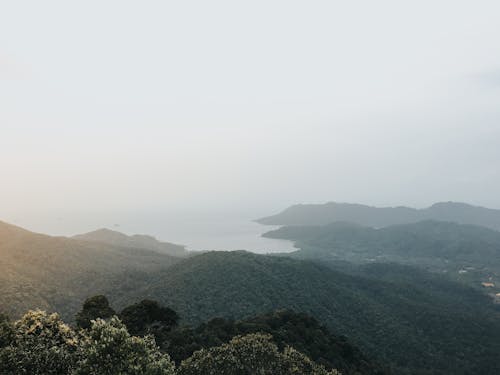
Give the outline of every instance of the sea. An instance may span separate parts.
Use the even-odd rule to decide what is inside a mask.
[[[35,232],[59,236],[70,236],[88,232],[102,228],[112,229],[129,235],[136,234],[145,234],[150,235],[162,241],[184,245],[189,250],[195,251],[208,250],[221,250],[225,251],[242,250],[263,254],[270,253],[289,252],[297,250],[292,242],[287,240],[271,239],[262,237],[262,233],[279,228],[279,226],[270,226],[258,224],[252,216],[243,214],[211,213],[174,214],[167,212],[143,213],[128,212],[126,213],[77,213],[30,215],[16,215],[5,220],[11,223]]]

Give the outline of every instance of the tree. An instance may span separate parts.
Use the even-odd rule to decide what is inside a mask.
[[[79,328],[88,329],[91,325],[91,321],[97,319],[97,318],[106,319],[110,318],[117,313],[110,307],[108,299],[103,295],[97,295],[87,299],[84,303],[81,311],[76,314],[75,319],[76,323]]]
[[[337,370],[329,371],[313,362],[306,356],[289,347],[281,353],[275,344],[271,342],[272,336],[258,333],[244,336],[238,336],[234,338],[227,344],[195,352],[193,356],[182,362],[178,370],[178,375],[251,375],[255,374],[264,375],[339,375]]]
[[[20,320],[15,322],[10,333],[11,337],[9,344],[0,350],[0,374],[58,375],[68,375],[74,366],[76,349],[78,344],[78,339],[74,331],[60,319],[58,314],[49,314],[39,310],[27,312]]]
[[[160,352],[152,336],[140,337],[131,336],[122,322],[116,316],[107,321],[100,319],[93,321],[90,329],[86,332],[79,347],[77,369],[74,375],[114,375],[118,374],[135,375],[174,375],[175,367],[168,355]]]
[[[0,313],[0,349],[10,344],[13,339],[14,334],[13,327],[7,315]]]
[[[160,353],[152,336],[147,336],[143,338],[132,336],[127,332],[126,328],[116,316],[111,318],[108,322],[99,318],[93,321],[89,329],[76,332],[63,322],[57,314],[51,314],[38,310],[29,312],[12,325],[5,316],[0,316],[0,338],[2,342],[0,349],[0,374],[19,375],[117,375],[171,375],[175,374],[175,368],[168,355]]]
[[[142,335],[150,331],[169,330],[178,325],[179,316],[175,311],[167,307],[163,307],[156,301],[146,299],[127,307],[120,313],[120,318],[127,327],[131,334]]]

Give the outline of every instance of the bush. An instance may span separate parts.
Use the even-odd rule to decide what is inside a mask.
[[[79,359],[75,375],[114,375],[118,374],[137,375],[169,375],[175,373],[175,368],[168,355],[160,353],[153,338],[149,335],[143,338],[131,336],[124,325],[117,317],[113,317],[109,322],[99,319],[93,321],[90,330],[85,335],[80,345],[78,355]]]
[[[75,319],[77,326],[80,328],[88,329],[91,325],[91,321],[99,318],[104,319],[110,318],[117,313],[110,307],[108,299],[102,295],[97,295],[87,299],[84,303],[81,311],[76,314]]]
[[[154,331],[169,330],[177,325],[179,317],[175,311],[169,308],[161,306],[156,301],[145,299],[140,302],[127,307],[120,313],[120,318],[127,327],[131,334],[142,335],[150,331]]]
[[[203,349],[194,353],[192,357],[182,362],[178,371],[178,375],[252,375],[256,374],[265,375],[331,375],[340,374],[335,370],[329,371],[313,362],[306,356],[288,347],[283,352],[279,352],[277,346],[271,342],[272,336],[258,333],[234,337],[229,343],[208,349]]]
[[[17,375],[181,375],[332,375],[340,374],[335,370],[329,371],[315,363],[305,355],[288,346],[282,351],[271,341],[272,335],[260,333],[234,337],[229,343],[195,352],[193,356],[183,361],[177,371],[168,354],[161,353],[153,336],[138,337],[130,335],[126,327],[118,317],[114,316],[107,320],[100,319],[92,320],[90,328],[76,331],[64,323],[57,314],[51,314],[39,310],[27,312],[19,321],[11,323],[6,316],[0,314],[0,374]]]
[[[12,330],[10,343],[0,350],[0,374],[27,374],[34,375],[69,374],[74,364],[75,358],[74,354],[77,348],[78,342],[77,336],[73,330],[61,320],[58,314],[49,314],[39,310],[28,312],[19,320],[14,323]]]

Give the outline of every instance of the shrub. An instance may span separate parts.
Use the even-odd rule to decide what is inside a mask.
[[[193,356],[182,362],[178,371],[178,375],[252,375],[256,374],[263,375],[333,375],[340,374],[335,370],[329,371],[313,362],[306,356],[288,347],[283,352],[279,352],[277,346],[271,342],[272,336],[258,333],[244,336],[238,336],[234,338],[227,344],[195,352]]]
[[[49,314],[39,310],[27,312],[20,320],[15,322],[12,328],[10,344],[0,350],[0,374],[27,374],[34,375],[69,374],[74,365],[78,339],[74,331],[60,319],[58,314]]]
[[[76,375],[114,375],[118,374],[137,375],[170,375],[175,373],[174,365],[167,354],[162,354],[157,347],[153,337],[147,336],[143,338],[131,336],[122,322],[117,317],[113,317],[108,321],[98,319],[92,322],[90,330],[86,331],[79,348]]]

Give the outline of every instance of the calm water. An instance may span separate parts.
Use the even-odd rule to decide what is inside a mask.
[[[34,231],[48,234],[69,236],[94,230],[103,227],[119,231],[128,234],[149,234],[160,240],[186,245],[189,250],[246,250],[258,253],[289,252],[296,250],[291,241],[262,238],[261,234],[278,227],[260,225],[252,221],[256,217],[208,214],[200,215],[138,214],[132,213],[128,214],[104,214],[68,215],[6,218],[7,221]]]

